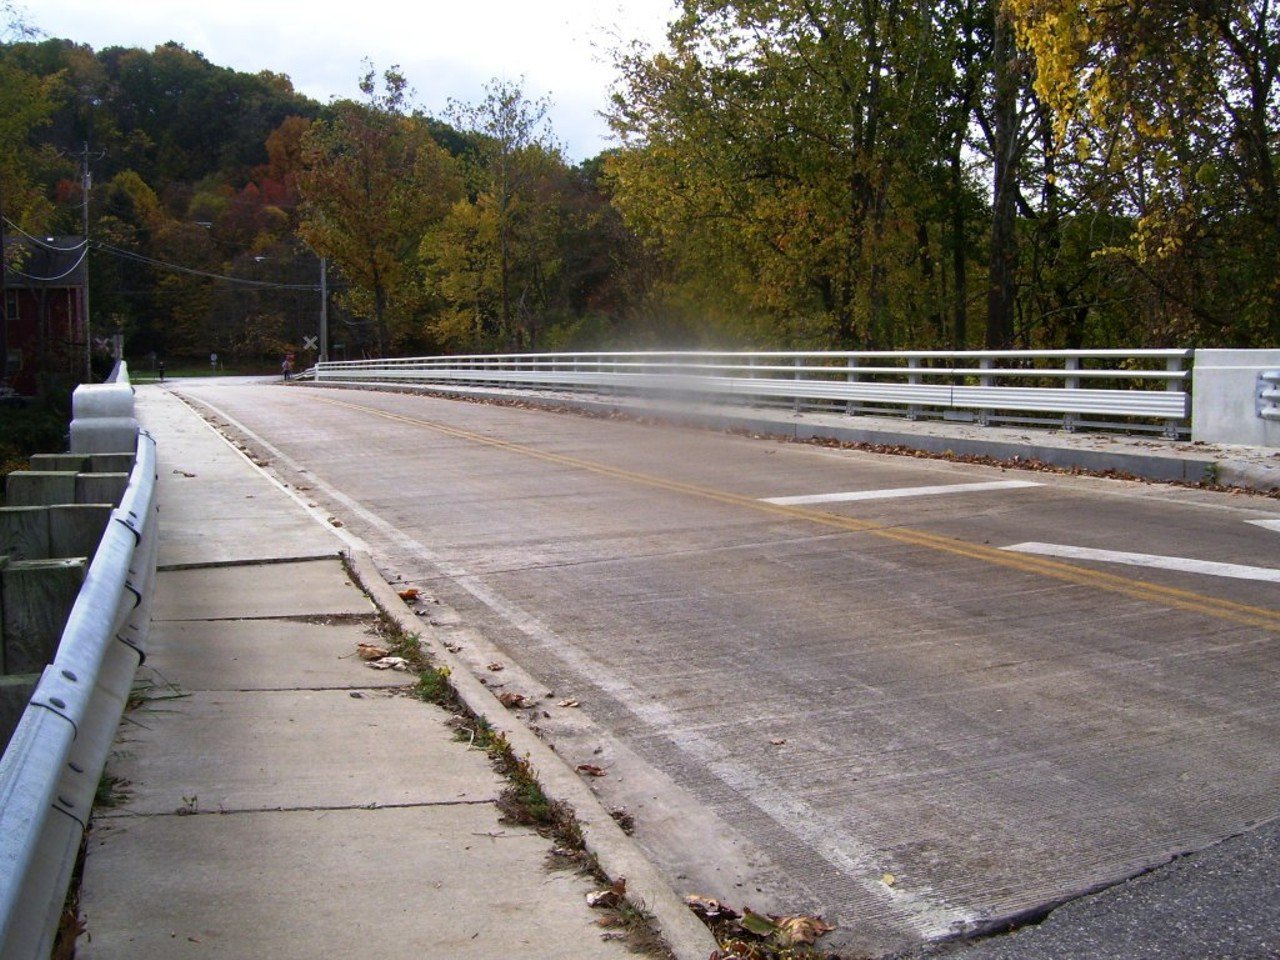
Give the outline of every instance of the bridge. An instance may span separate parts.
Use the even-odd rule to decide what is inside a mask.
[[[664,355],[655,370],[585,368],[585,362],[507,358],[498,378],[479,366],[445,377],[330,364],[308,385],[194,383],[141,391],[139,419],[157,435],[162,512],[207,470],[270,477],[272,496],[209,484],[214,502],[162,535],[160,584],[178,582],[229,530],[258,532],[231,551],[238,562],[307,557],[316,551],[285,514],[305,514],[411,600],[413,623],[458,680],[493,690],[486,716],[536,735],[547,771],[557,763],[579,811],[625,811],[634,848],[667,888],[773,914],[818,913],[838,927],[824,942],[847,956],[898,954],[952,937],[995,931],[1275,819],[1277,571],[1271,563],[1280,510],[1274,498],[1197,487],[1227,478],[1269,487],[1273,449],[1194,442],[1185,373],[1156,356],[1150,393],[1178,394],[1183,409],[1086,410],[1076,403],[1026,410],[991,389],[1079,389],[1082,381],[1117,383],[1117,367],[1091,376],[1087,362],[1006,377],[942,360],[890,375],[903,386],[984,387],[965,420],[936,393],[849,394],[881,362],[769,362],[748,376],[725,358],[686,370]],[[187,458],[198,412],[244,450],[235,468]],[[1234,419],[1263,422],[1271,357],[1254,370],[1219,364],[1247,388]],[[173,787],[143,786],[136,816],[158,815]],[[779,388],[777,382],[837,381],[836,397]],[[905,419],[847,405],[904,403]],[[1086,432],[1079,420],[1113,416],[1111,433]],[[1075,416],[1054,433],[1027,420]],[[145,760],[124,760],[123,775],[146,774]],[[1194,360],[1196,387],[1215,365]],[[651,393],[628,377],[658,375]],[[702,375],[734,380],[707,392]],[[219,687],[207,699],[253,696]],[[887,455],[910,446],[938,457]],[[692,957],[700,944],[669,934]]]

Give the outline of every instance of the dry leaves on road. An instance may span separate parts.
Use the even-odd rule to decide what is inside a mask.
[[[390,652],[389,649],[373,644],[361,642],[357,644],[357,653],[361,660],[368,661],[378,660],[388,656]]]
[[[712,955],[715,960],[732,960],[743,957],[762,958],[793,956],[791,948],[811,946],[824,934],[837,929],[818,916],[804,915],[781,916],[761,914],[744,907],[741,915],[720,901],[696,895],[686,896],[686,903],[697,916],[711,926],[723,949]]]
[[[626,877],[620,877],[608,888],[587,894],[586,899],[589,907],[611,909],[616,908],[621,905],[626,894]]]
[[[607,776],[607,771],[597,765],[588,763],[578,764],[576,768],[578,772],[591,776],[598,777],[602,777]]]

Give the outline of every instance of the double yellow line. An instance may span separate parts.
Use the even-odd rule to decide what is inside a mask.
[[[863,533],[887,540],[982,562],[987,564],[1112,593],[1242,625],[1280,632],[1280,611],[1244,604],[1076,566],[1045,557],[1011,552],[906,527],[894,526],[793,506],[774,504],[737,494],[651,475],[548,451],[427,420],[321,396],[321,402],[432,431],[445,436],[514,453],[524,457],[652,488],[848,532]]]

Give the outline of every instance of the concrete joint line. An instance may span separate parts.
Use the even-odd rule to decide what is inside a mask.
[[[496,798],[484,799],[356,804],[277,806],[194,809],[177,808],[172,811],[139,812],[121,811],[101,811],[94,815],[107,820],[139,820],[153,818],[225,816],[248,814],[282,813],[336,812],[429,809],[480,806],[497,806]]]
[[[328,561],[342,557],[342,551],[335,550],[324,554],[313,554],[275,558],[241,560],[237,559],[209,562],[196,562],[165,564],[156,566],[156,572],[168,572],[255,566],[263,566],[294,563]]]
[[[249,694],[316,692],[340,692],[344,693],[357,692],[373,695],[384,693],[398,695],[415,688],[411,681],[397,686],[319,686],[313,687],[299,686],[281,687],[219,688],[205,688],[197,692],[224,694],[230,693]]]

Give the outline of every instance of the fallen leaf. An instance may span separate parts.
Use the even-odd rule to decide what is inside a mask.
[[[416,588],[408,588],[399,592],[399,597],[405,601],[412,601],[418,598],[420,591]]]
[[[357,653],[361,659],[367,661],[378,660],[388,656],[390,651],[383,647],[367,643],[361,642],[357,644]]]
[[[588,763],[577,765],[577,771],[595,777],[602,777],[607,776],[607,771],[596,765]]]
[[[796,945],[812,945],[818,937],[837,928],[833,925],[828,924],[818,916],[803,916],[775,917],[777,929],[775,939],[784,947]]]
[[[498,698],[502,705],[510,709],[521,708],[531,706],[532,702],[522,694],[510,692],[499,694]]]
[[[893,887],[896,883],[896,877],[890,873],[885,873],[882,878],[882,882],[887,886]]]
[[[695,894],[686,896],[685,902],[696,915],[707,922],[713,922],[721,920],[733,920],[739,917],[739,913],[716,899],[704,897]]]
[[[557,706],[564,708],[576,708],[580,706],[580,702],[576,700],[567,700],[569,699],[558,702]]]
[[[736,921],[740,927],[750,933],[763,938],[769,938],[778,932],[778,927],[769,917],[756,913],[748,908],[744,908],[742,916]]]
[[[386,656],[366,663],[367,666],[374,669],[383,670],[391,669],[399,671],[407,671],[411,668],[408,662],[405,658],[394,656]]]
[[[487,669],[494,672],[498,672],[504,670],[504,665],[500,662],[493,662],[488,665]]]
[[[587,895],[588,905],[592,907],[615,908],[621,904],[626,895],[627,882],[625,877],[619,877],[607,889],[596,891]]]
[[[771,739],[769,744],[776,746],[785,745],[788,741],[785,739]]]
[[[334,517],[328,517],[328,523],[336,528],[340,528],[344,526],[342,521]]]

